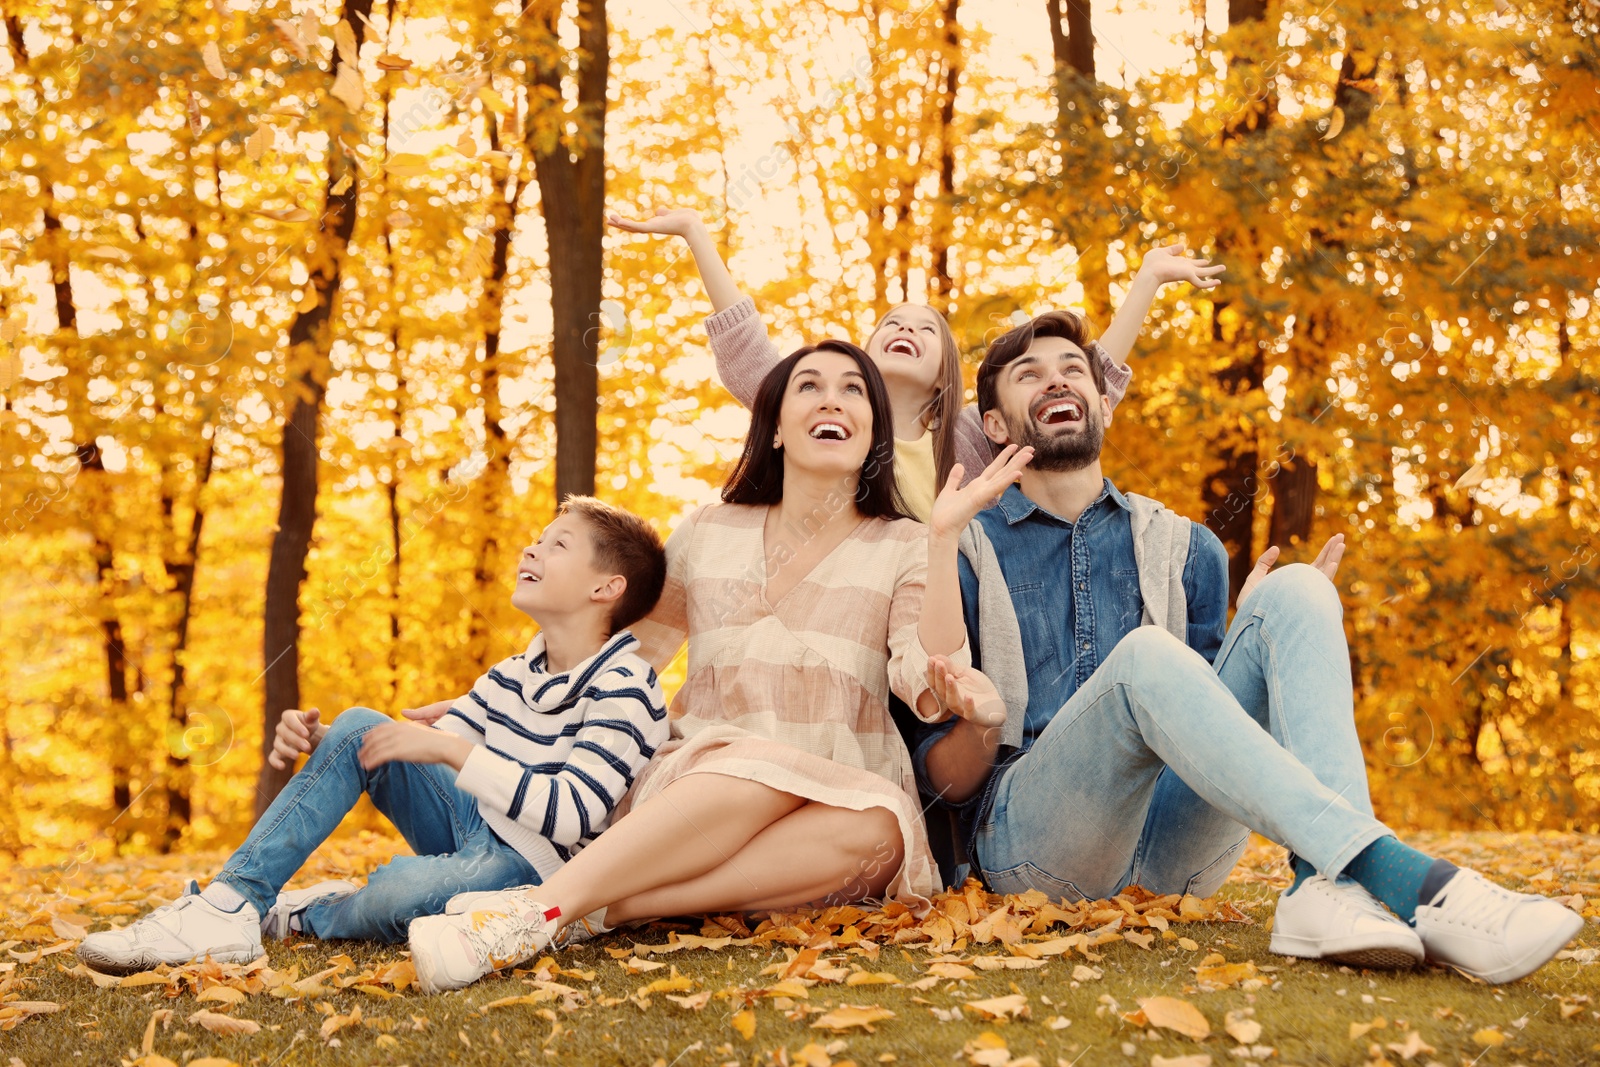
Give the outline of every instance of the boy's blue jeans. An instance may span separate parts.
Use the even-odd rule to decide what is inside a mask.
[[[989,886],[1004,894],[1034,889],[1070,899],[1109,897],[1132,883],[1159,893],[1209,895],[1219,889],[1244,847],[1247,826],[1288,847],[1323,873],[1334,877],[1359,851],[1392,832],[1373,817],[1362,751],[1354,725],[1350,664],[1337,591],[1327,578],[1308,565],[1290,565],[1268,575],[1240,607],[1213,665],[1164,630],[1149,625],[1130,632],[1041,732],[1032,747],[1005,771],[976,839],[977,857]]]
[[[281,889],[365,793],[400,832],[417,855],[396,857],[371,873],[366,887],[342,899],[311,904],[301,915],[302,931],[309,936],[401,942],[413,917],[441,913],[453,894],[540,883],[539,875],[523,856],[493,833],[480,816],[476,799],[454,786],[456,772],[445,765],[392,762],[367,772],[357,760],[362,737],[369,729],[395,721],[367,708],[352,708],[337,716],[302,770],[294,775],[217,877],[235,889],[265,917]]]

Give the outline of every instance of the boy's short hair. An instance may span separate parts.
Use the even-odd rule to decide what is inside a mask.
[[[998,407],[996,380],[1005,367],[1026,353],[1035,339],[1041,337],[1057,337],[1065,339],[1085,350],[1092,379],[1098,392],[1103,396],[1106,390],[1103,364],[1088,349],[1090,338],[1086,321],[1074,312],[1063,310],[1051,310],[1013,328],[991,343],[979,368],[977,378],[977,402],[980,415]]]
[[[588,525],[596,567],[626,578],[626,589],[613,606],[609,628],[613,634],[644,618],[655,607],[664,586],[667,565],[663,542],[653,527],[642,518],[592,497],[573,495],[566,498],[559,507],[559,514],[578,516]]]

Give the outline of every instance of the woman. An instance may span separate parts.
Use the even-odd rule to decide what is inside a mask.
[[[423,990],[460,988],[495,968],[530,958],[578,916],[587,934],[646,917],[724,910],[754,910],[891,895],[923,910],[934,881],[910,760],[887,709],[891,691],[928,720],[945,714],[926,682],[930,652],[959,668],[971,665],[959,610],[924,619],[925,527],[904,517],[895,484],[892,427],[882,379],[868,354],[846,342],[828,341],[799,350],[774,367],[757,390],[744,452],[718,503],[700,509],[682,521],[667,543],[668,577],[658,608],[634,630],[646,658],[660,668],[689,640],[688,678],[674,700],[673,737],[637,779],[613,826],[540,886],[453,900],[459,913],[416,920],[409,937]],[[1022,461],[1008,455],[972,484],[969,492],[995,495],[1017,475]]]
[[[927,522],[937,493],[956,464],[962,465],[969,479],[985,468],[998,452],[984,433],[976,406],[962,406],[963,385],[958,348],[950,327],[941,313],[926,305],[903,302],[878,322],[864,346],[883,376],[892,413],[896,475],[911,517]],[[610,224],[630,232],[679,236],[688,244],[715,311],[706,324],[722,382],[741,403],[750,406],[758,385],[780,357],[752,300],[740,291],[697,212],[689,209],[658,209],[653,218],[633,221],[612,213]],[[1126,362],[1157,291],[1165,284],[1186,281],[1205,291],[1216,287],[1224,267],[1187,257],[1182,241],[1148,252],[1109,329],[1099,342],[1090,342],[1086,351],[1101,361],[1113,407],[1120,401],[1132,376]]]

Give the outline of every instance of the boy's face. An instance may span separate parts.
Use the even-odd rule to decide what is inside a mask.
[[[514,607],[535,619],[574,612],[593,602],[615,600],[614,585],[625,581],[619,576],[605,573],[596,566],[591,531],[580,517],[563,513],[546,526],[535,544],[524,549],[517,565],[516,582],[511,600]]]

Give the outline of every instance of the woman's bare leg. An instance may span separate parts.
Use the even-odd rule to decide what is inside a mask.
[[[692,879],[723,865],[765,829],[805,805],[804,799],[748,780],[712,773],[695,773],[673,781],[607,830],[544,883],[537,895],[542,904],[559,907],[566,922],[619,899]],[[746,882],[746,892],[760,893],[754,882]]]
[[[903,846],[898,819],[885,808],[857,811],[811,802],[764,829],[730,859],[696,877],[622,898],[606,906],[606,921],[611,924],[638,919],[709,912],[790,907],[816,902],[842,903],[883,894],[903,864]]]

